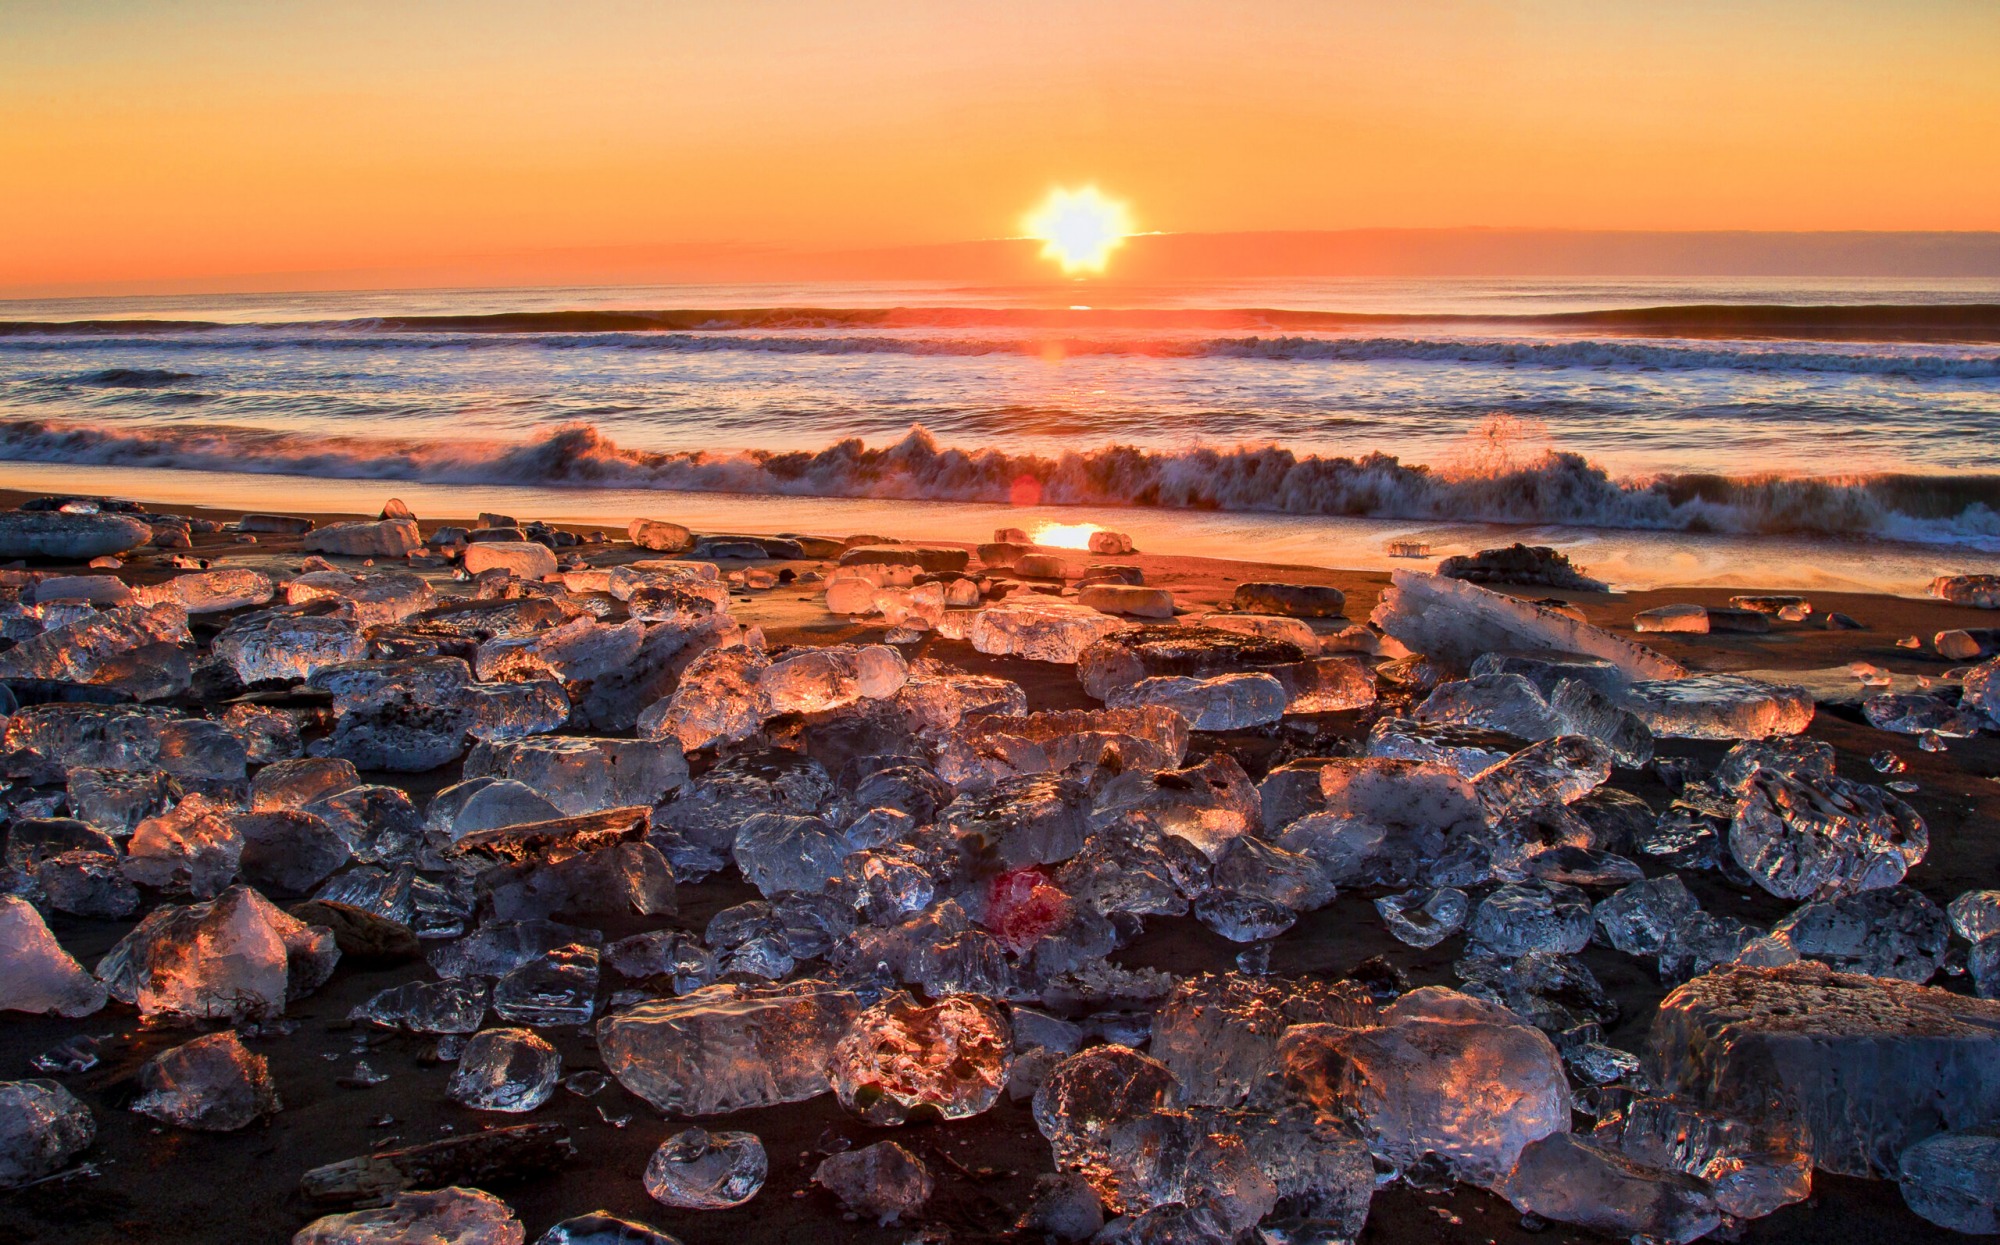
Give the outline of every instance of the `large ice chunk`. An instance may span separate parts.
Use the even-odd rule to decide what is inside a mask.
[[[526,1232],[505,1202],[483,1191],[453,1186],[430,1192],[398,1192],[387,1206],[318,1218],[292,1237],[292,1245],[468,1245],[523,1245]]]
[[[301,997],[325,982],[339,956],[329,929],[308,925],[276,908],[255,891],[238,885],[210,902],[156,908],[104,956],[96,971],[114,999],[137,1006],[143,1015],[240,1021],[279,1014],[289,999]]]
[[[1075,664],[1086,647],[1105,636],[1134,628],[1136,623],[1082,605],[1042,595],[1018,595],[979,610],[973,616],[967,637],[978,651],[993,655],[1013,655],[1036,661]]]
[[[1156,705],[1172,709],[1187,721],[1192,730],[1229,731],[1264,725],[1280,720],[1285,713],[1288,699],[1285,687],[1271,675],[1260,673],[1235,673],[1202,678],[1179,676],[1148,677],[1132,684],[1114,688],[1106,695],[1106,707],[1116,710]]]
[[[808,1099],[829,1090],[828,1068],[836,1045],[863,1005],[854,993],[809,981],[780,986],[715,985],[672,999],[642,1003],[598,1022],[598,1042],[606,1068],[627,1088],[666,1113],[700,1116]]]
[[[56,1173],[96,1139],[96,1123],[89,1109],[58,1083],[45,1080],[0,1082],[0,1188],[15,1188]]]
[[[567,736],[478,743],[468,754],[463,772],[467,779],[488,775],[520,782],[537,791],[566,814],[582,814],[616,807],[660,804],[687,779],[688,769],[676,740],[633,740],[598,737]]]
[[[1837,974],[1814,962],[1787,967],[1728,969],[1697,978],[1667,995],[1654,1018],[1647,1057],[1647,1074],[1662,1092],[1683,1094],[1764,1130],[1800,1130],[1810,1141],[1816,1167],[1847,1176],[1894,1176],[1899,1157],[1909,1146],[1935,1133],[1978,1128],[2000,1118],[2000,1004],[1888,979]]]
[[[1518,1210],[1614,1236],[1684,1245],[1708,1234],[1722,1222],[1715,1200],[1703,1182],[1680,1171],[1642,1164],[1619,1152],[1564,1133],[1556,1133],[1526,1145],[1499,1190]]]
[[[768,1158],[759,1137],[749,1132],[725,1131],[711,1132],[698,1128],[688,1128],[663,1141],[649,1160],[643,1178],[648,1193],[658,1202],[674,1208],[700,1210],[726,1209],[749,1202],[762,1188],[768,1173]]]
[[[1383,1011],[1381,1026],[1363,1029],[1315,1025],[1296,1026],[1280,1043],[1279,1059],[1292,1090],[1319,1108],[1338,1111],[1357,1126],[1377,1156],[1401,1168],[1435,1153],[1462,1179],[1491,1187],[1506,1176],[1527,1144],[1570,1127],[1570,1093],[1560,1054],[1543,1032],[1523,1024],[1506,1009],[1451,991],[1429,986],[1405,996]]]
[[[60,946],[34,907],[15,895],[0,895],[0,1010],[82,1017],[102,1008],[107,991]]]
[[[561,1076],[561,1055],[546,1041],[529,1029],[502,1028],[479,1031],[466,1043],[446,1090],[448,1098],[476,1110],[515,1113],[532,1111],[548,1100]]]
[[[1746,676],[1727,674],[1700,674],[1686,677],[1639,681],[1630,685],[1617,701],[1622,707],[1635,714],[1657,738],[1730,740],[1801,735],[1813,719],[1814,701],[1810,691],[1800,687],[1774,684]]]
[[[1275,1067],[1279,1040],[1294,1024],[1327,1023],[1357,1027],[1377,1023],[1376,1007],[1352,984],[1329,985],[1310,979],[1255,978],[1233,973],[1200,975],[1180,981],[1154,1018],[1149,1051],[1174,1075],[1186,1103],[1211,1106],[1234,1106],[1242,1102]]]
[[[191,1130],[222,1132],[238,1130],[281,1108],[266,1058],[246,1049],[235,1031],[226,1030],[204,1036],[161,1053],[141,1067],[140,1080],[144,1093],[131,1105],[133,1110],[161,1121]]]
[[[1597,657],[1612,663],[1630,680],[1678,679],[1688,673],[1683,666],[1650,649],[1559,612],[1467,583],[1421,572],[1398,570],[1370,618],[1376,625],[1413,651],[1464,669],[1488,653],[1524,650],[1537,650]]]
[[[1908,1148],[1901,1157],[1897,1174],[1905,1204],[1925,1219],[1959,1233],[1982,1235],[2000,1234],[2000,1133],[1982,1132],[1937,1134]]]
[[[916,1212],[929,1198],[935,1185],[925,1164],[895,1142],[883,1141],[855,1150],[834,1154],[819,1164],[813,1174],[813,1181],[834,1194],[845,1207],[882,1225],[894,1224],[902,1215]]]
[[[992,1106],[1004,1089],[1013,1060],[1013,1032],[1005,1013],[992,1000],[975,995],[951,995],[927,1006],[917,1004],[909,995],[897,991],[860,1013],[834,1049],[829,1072],[832,1087],[841,1104],[873,1125],[899,1124],[919,1115],[957,1119],[979,1114]]]
[[[361,660],[367,655],[368,642],[361,628],[350,618],[285,610],[260,612],[235,619],[214,639],[212,653],[229,665],[242,683],[251,684],[272,680],[296,681],[307,678],[324,666]]]
[[[1761,769],[1752,775],[1729,828],[1728,845],[1733,859],[1764,889],[1783,898],[1798,899],[1895,885],[1925,855],[1929,843],[1927,826],[1915,810],[1885,789],[1841,779],[1819,780]]]

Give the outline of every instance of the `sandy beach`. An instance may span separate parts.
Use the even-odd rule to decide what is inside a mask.
[[[515,1122],[458,1108],[443,1093],[451,1068],[431,1057],[432,1040],[356,1027],[347,1012],[385,987],[428,976],[422,964],[344,961],[328,983],[250,1045],[268,1057],[285,1109],[243,1132],[213,1135],[173,1131],[128,1110],[141,1064],[188,1034],[142,1023],[124,1006],[78,1020],[16,1017],[0,1028],[0,1066],[25,1075],[30,1058],[77,1034],[107,1037],[101,1064],[64,1082],[95,1108],[100,1128],[89,1171],[0,1197],[0,1224],[10,1239],[66,1245],[138,1239],[240,1245],[283,1242],[314,1213],[296,1192],[303,1171],[357,1154]],[[653,1148],[675,1127],[615,1082],[589,1098],[563,1090],[532,1119],[568,1125],[582,1158],[536,1179],[495,1184],[534,1235],[558,1218],[601,1207],[657,1226],[690,1243],[1004,1239],[1051,1158],[1025,1103],[1007,1099],[971,1120],[883,1131],[858,1122],[828,1096],[708,1122],[758,1133],[771,1159],[765,1192],[744,1208],[699,1214],[666,1210],[648,1199],[637,1178]],[[1837,749],[1841,774],[1875,780],[1868,756],[1891,747],[1908,762],[1909,800],[1930,824],[1931,852],[1907,879],[1939,904],[1992,881],[2000,853],[2000,738],[1989,732],[1930,754],[1861,720],[1858,681],[1851,696],[1825,695],[1808,735]],[[1992,613],[1885,595],[1813,594],[1816,620],[1835,610],[1859,621],[1863,630],[1781,625],[1764,635],[1646,635],[1646,643],[1699,672],[1827,672],[1857,661],[1878,664],[1912,685],[1958,666],[1929,651],[1933,633],[1991,622]],[[1337,978],[1372,957],[1385,957],[1415,985],[1452,985],[1456,940],[1423,952],[1388,936],[1365,889],[1346,891],[1272,944],[1271,972]],[[892,1136],[919,1155],[937,1177],[937,1191],[918,1224],[879,1229],[842,1212],[808,1177],[826,1153]],[[1464,1187],[1431,1194],[1397,1182],[1376,1193],[1363,1242],[1461,1242],[1590,1240],[1557,1224],[1529,1233],[1506,1203]],[[1334,585],[1346,593],[1348,619],[1365,619],[1388,582],[1387,574],[1270,563],[1197,558],[1149,549],[1110,560],[1138,567],[1148,585],[1170,589],[1189,620],[1227,603],[1240,582],[1263,581]],[[1759,1242],[1871,1242],[1922,1237],[1928,1228],[1904,1209],[1892,1184],[1821,1175],[1811,1199],[1748,1225],[1740,1239]],[[816,585],[735,592],[730,612],[779,646],[879,642],[884,626],[828,614]],[[1069,666],[982,655],[969,644],[929,635],[905,652],[1019,683],[1032,711],[1094,708]],[[1232,969],[1238,949],[1188,917],[1153,918],[1115,961],[1180,974]],[[1205,744],[1230,747],[1253,775],[1290,756],[1337,751],[1364,731],[1361,715],[1340,712]],[[1638,1051],[1664,988],[1640,963],[1599,946],[1582,956],[1621,1012],[1605,1031],[1609,1044]],[[1519,596],[1569,600],[1594,624],[1629,635],[1633,613],[1667,604],[1726,605],[1730,590],[1703,589],[1617,594],[1519,588]],[[303,559],[296,537],[259,535],[254,545],[218,532],[197,535],[178,556],[290,576]],[[1684,878],[1707,908],[1765,926],[1783,916],[1789,905],[1691,871]],[[680,889],[674,927],[700,931],[713,914],[758,894],[728,874]],[[61,943],[88,967],[133,924],[57,915],[50,923]],[[568,1073],[601,1066],[589,1029],[549,1029]],[[599,568],[655,556],[613,537],[567,549]],[[137,585],[177,574],[167,551],[139,551],[116,574]],[[458,776],[454,767],[421,775],[363,774],[407,790],[419,804]],[[1652,771],[1617,770],[1612,784],[1662,808],[1673,796]],[[1659,753],[1714,764],[1726,744],[1660,740]],[[827,561],[726,562],[726,568],[825,572]],[[661,925],[658,920],[601,921],[607,939]],[[423,572],[442,596],[469,590],[441,567]],[[358,1088],[349,1079],[361,1058],[388,1079]],[[228,524],[238,511],[176,506],[177,512]],[[422,516],[423,529],[470,524],[473,516]],[[48,563],[34,570],[81,573],[87,568]],[[227,618],[196,619],[198,638]],[[1969,989],[1961,977],[1939,979],[1948,990]],[[321,523],[374,515],[310,515]],[[17,506],[26,495],[0,493],[0,505]],[[1920,650],[1897,645],[1912,634],[1925,640]]]

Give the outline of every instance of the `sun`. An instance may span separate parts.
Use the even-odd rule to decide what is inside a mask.
[[[1065,274],[1103,272],[1111,253],[1132,233],[1130,213],[1124,204],[1106,197],[1093,185],[1073,190],[1056,187],[1023,221],[1028,236],[1044,243],[1041,255],[1058,263]]]

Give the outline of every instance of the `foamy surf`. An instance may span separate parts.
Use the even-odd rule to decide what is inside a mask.
[[[33,420],[0,420],[0,461],[213,471],[444,485],[485,485],[1155,509],[1676,532],[1890,539],[1918,543],[2000,549],[2000,477],[1893,474],[1833,477],[1676,475],[1621,479],[1578,454],[1553,450],[1483,466],[1412,464],[1382,452],[1352,458],[1305,455],[1280,447],[1205,447],[1169,452],[1117,445],[1048,456],[944,445],[919,425],[895,443],[874,448],[851,438],[812,453],[756,450],[671,453],[622,447],[591,424],[574,424],[516,442],[340,436],[217,425],[136,428]]]

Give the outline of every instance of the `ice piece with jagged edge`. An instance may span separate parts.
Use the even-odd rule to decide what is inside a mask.
[[[1468,583],[1422,572],[1397,570],[1369,620],[1413,651],[1463,669],[1489,653],[1534,651],[1602,658],[1628,679],[1677,679],[1688,673],[1683,666],[1653,650],[1550,609]]]
[[[17,895],[0,895],[0,1010],[74,1017],[91,1014],[103,1007],[107,997],[105,987],[84,970],[80,964],[61,947],[35,908]]]
[[[624,806],[662,804],[688,777],[688,768],[675,740],[633,740],[598,737],[564,736],[477,743],[468,755],[462,772],[467,779],[488,776],[521,782],[548,799],[565,814],[575,815]]]
[[[1453,965],[1467,995],[1501,1005],[1526,1022],[1555,1035],[1589,1024],[1610,1024],[1616,1020],[1620,1010],[1582,960],[1574,956],[1549,952],[1531,952],[1515,958],[1492,956],[1475,947]]]
[[[1375,875],[1390,885],[1397,881],[1460,885],[1460,879],[1446,876],[1444,868],[1459,845],[1484,839],[1488,832],[1485,814],[1470,783],[1453,770],[1440,764],[1376,758],[1338,758],[1319,768],[1325,815],[1354,818],[1383,827]]]
[[[1246,834],[1230,841],[1212,867],[1211,880],[1215,888],[1268,901],[1298,913],[1312,912],[1332,902],[1337,890],[1324,869],[1312,856],[1289,851]]]
[[[18,1188],[57,1173],[95,1141],[97,1127],[90,1110],[64,1087],[52,1081],[35,1079],[0,1082],[0,1188]]]
[[[1019,776],[1059,773],[1081,766],[1084,778],[1112,748],[1125,769],[1175,769],[1188,750],[1188,721],[1164,705],[1141,705],[1132,709],[1102,709],[1026,715],[971,715],[946,736],[938,754],[938,776],[963,791]]]
[[[488,921],[466,937],[431,950],[426,959],[442,978],[481,976],[498,978],[561,947],[577,943],[595,946],[602,944],[603,934],[597,931],[540,918],[516,921]],[[321,898],[328,897],[329,891],[322,891]]]
[[[123,919],[137,909],[141,900],[136,888],[123,874],[121,858],[111,854],[84,850],[71,850],[44,859],[35,866],[34,884],[41,892],[52,911],[98,919]]]
[[[0,725],[0,753],[28,752],[66,770],[80,767],[116,771],[161,771],[184,782],[211,781],[227,783],[245,778],[247,757],[241,741],[218,723],[145,706],[58,703],[21,707]]]
[[[850,705],[862,699],[881,699],[895,695],[908,679],[908,665],[900,652],[887,645],[839,645],[798,648],[777,657],[757,673],[756,686],[763,716],[824,711]]]
[[[1619,705],[1611,695],[1582,679],[1565,678],[1557,684],[1549,699],[1550,708],[1561,724],[1560,734],[1588,736],[1609,747],[1618,765],[1635,769],[1644,767],[1654,756],[1654,739],[1650,728],[1635,714]]]
[[[1761,929],[1732,916],[1695,909],[1669,931],[1658,953],[1658,974],[1664,983],[1675,984],[1719,967],[1735,963],[1766,936]],[[1794,953],[1785,962],[1797,959]]]
[[[66,625],[56,627],[21,642],[0,655],[0,679],[50,679],[89,684],[123,686],[146,699],[163,693],[125,660],[136,653],[160,658],[166,650],[191,642],[186,611],[177,605],[127,606],[90,613]],[[187,687],[183,678],[178,689],[165,689],[166,696]]]
[[[1598,903],[1594,911],[1594,918],[1604,940],[1623,953],[1642,957],[1659,955],[1674,930],[1699,909],[1699,903],[1676,874],[1670,874],[1634,882]]]
[[[1390,933],[1404,944],[1421,948],[1433,947],[1460,931],[1467,921],[1471,906],[1466,893],[1454,887],[1417,889],[1377,898],[1374,903]]]
[[[366,865],[341,872],[324,884],[313,898],[321,901],[343,904],[410,929],[420,938],[451,938],[461,934],[473,908],[469,893],[455,893],[439,883],[418,875],[412,865],[402,864],[388,870]]]
[[[1557,1133],[1528,1144],[1498,1190],[1517,1210],[1608,1235],[1683,1245],[1705,1236],[1721,1225],[1722,1217],[1706,1183],[1681,1171],[1642,1163],[1625,1154],[1566,1133]]]
[[[1528,740],[1544,739],[1561,732],[1561,722],[1534,684],[1520,674],[1500,673],[1440,684],[1413,711],[1418,723],[1501,733]]]
[[[106,954],[95,971],[114,999],[137,1006],[143,1016],[241,1021],[278,1015],[289,1000],[304,996],[325,982],[340,956],[329,929],[308,925],[276,908],[254,890],[236,885],[212,901],[184,906],[165,905],[153,910]]]
[[[284,582],[281,589],[287,604],[300,605],[324,599],[340,607],[342,615],[349,617],[364,628],[401,622],[413,615],[434,605],[437,596],[427,581],[412,572],[372,571],[356,575],[336,570],[306,572]]]
[[[1909,1146],[1935,1133],[1974,1129],[2000,1117],[2000,1004],[1890,979],[1833,973],[1815,962],[1784,967],[1727,969],[1696,978],[1669,994],[1656,1011],[1648,1044],[1646,1073],[1660,1093],[1690,1096],[1700,1105],[1738,1117],[1753,1129],[1810,1137],[1815,1166],[1842,1175],[1885,1177],[1897,1173],[1897,1159]]]
[[[1901,885],[1806,903],[1775,926],[1771,933],[1786,940],[1801,957],[1818,960],[1837,971],[1923,983],[1934,975],[1951,938],[1945,916],[1929,898],[1911,887]]]
[[[1353,983],[1329,984],[1311,979],[1256,978],[1232,973],[1202,975],[1181,980],[1155,1015],[1148,1051],[1174,1075],[1185,1104],[1230,1107],[1242,1103],[1275,1067],[1278,1044],[1284,1033],[1295,1024],[1326,1023],[1358,1027],[1376,1022],[1377,1008]]]
[[[919,730],[933,732],[949,732],[975,717],[988,717],[1003,721],[1019,719],[1029,714],[1025,690],[1017,683],[1001,677],[930,669],[919,662],[893,700]]]
[[[235,702],[224,707],[217,719],[243,742],[248,759],[253,763],[262,764],[303,756],[301,724],[312,711],[256,704],[249,702]]]
[[[589,1023],[596,1013],[596,994],[600,973],[600,954],[596,947],[585,943],[574,943],[555,949],[508,972],[494,986],[491,1006],[502,1019],[523,1025],[540,1026]]]
[[[1138,915],[1183,915],[1188,909],[1189,897],[1200,894],[1208,885],[1211,863],[1188,840],[1164,834],[1143,816],[1118,821],[1091,835],[1080,852],[1062,865],[1054,880],[1060,889],[1107,915],[1120,912]]]
[[[1702,674],[1685,677],[1635,682],[1620,696],[1618,703],[1638,717],[1656,738],[1738,740],[1800,735],[1812,721],[1815,703],[1810,692],[1801,687],[1773,684],[1747,676],[1727,674]]]
[[[812,1098],[830,1089],[827,1070],[836,1044],[863,1006],[858,995],[814,980],[767,986],[713,985],[673,999],[645,1002],[603,1018],[596,1029],[604,1065],[624,1086],[659,1109],[677,1115],[701,1116]]]
[[[1216,887],[1204,893],[1193,904],[1193,914],[1203,925],[1224,938],[1236,943],[1259,943],[1277,937],[1297,922],[1297,912],[1259,896],[1247,895]]]
[[[1375,1156],[1401,1169],[1435,1153],[1459,1179],[1490,1187],[1504,1179],[1527,1144],[1570,1127],[1570,1092],[1561,1057],[1548,1037],[1498,1006],[1449,990],[1429,986],[1404,996],[1383,1010],[1379,1026],[1362,1029],[1307,1024],[1291,1029],[1280,1042],[1279,1062],[1288,1094],[1319,1109],[1336,1112],[1355,1125]]]
[[[71,815],[115,837],[127,837],[141,820],[164,812],[181,798],[181,790],[171,776],[163,771],[134,771],[102,770],[78,767],[71,769],[67,777],[66,801]]]
[[[1770,770],[1801,781],[1824,783],[1834,781],[1836,755],[1832,745],[1822,741],[1797,737],[1745,740],[1731,747],[1717,766],[1713,779],[1715,786],[1728,795],[1740,798],[1749,793],[1752,779],[1759,769]]]
[[[835,1154],[818,1164],[811,1179],[836,1196],[844,1207],[883,1226],[897,1222],[901,1216],[915,1213],[926,1203],[934,1190],[934,1181],[925,1165],[902,1146],[890,1141],[883,1141],[858,1149]]]
[[[1177,1106],[1180,1100],[1179,1084],[1164,1064],[1123,1045],[1110,1044],[1089,1048],[1060,1062],[1033,1095],[1032,1112],[1038,1131],[1050,1142],[1058,1169],[1077,1170],[1083,1166],[1101,1136],[1120,1123],[1140,1119],[1159,1109]]]
[[[1116,691],[1155,677],[1207,678],[1240,673],[1260,673],[1297,679],[1308,654],[1290,642],[1196,625],[1175,625],[1122,630],[1093,643],[1076,658],[1078,677],[1088,695],[1105,701]]]
[[[340,714],[332,734],[309,745],[312,755],[345,757],[361,768],[417,773],[442,766],[463,756],[473,740],[512,740],[559,729],[567,722],[572,707],[563,686],[552,679],[498,684],[465,684],[432,700],[414,686],[403,687]]]
[[[198,899],[212,899],[235,878],[245,842],[226,804],[193,794],[167,812],[140,822],[128,843],[124,868],[127,878],[141,885],[189,894]]]
[[[269,603],[276,592],[271,578],[263,572],[248,568],[234,567],[181,574],[155,584],[132,586],[133,602],[144,605],[175,604],[191,615],[222,612]]]
[[[829,808],[838,791],[824,767],[806,756],[780,748],[735,754],[719,762],[703,776],[680,787],[674,800],[659,811],[654,820],[654,839],[673,864],[677,880],[696,881],[729,860],[739,830],[750,818],[763,814],[811,816]]]
[[[470,1034],[478,1031],[486,1014],[492,994],[492,983],[480,978],[463,978],[433,982],[417,981],[385,989],[351,1011],[350,1020],[425,1034]]]
[[[1263,824],[1260,790],[1233,756],[1219,750],[1197,766],[1151,773],[1127,771],[1100,785],[1091,801],[1090,825],[1099,828],[1130,815],[1143,815],[1163,833],[1184,838],[1215,861],[1233,839],[1257,834]]]
[[[1157,1109],[1135,1118],[1114,1122],[1095,1137],[1075,1169],[1091,1183],[1109,1209],[1130,1216],[1141,1216],[1173,1206],[1197,1207],[1213,1215],[1223,1240],[1248,1230],[1272,1210],[1278,1200],[1277,1188],[1239,1136],[1216,1126],[1214,1115],[1174,1109]],[[1103,1235],[1118,1240],[1116,1224]]]
[[[302,610],[286,609],[261,612],[234,618],[213,641],[212,652],[230,667],[242,683],[250,685],[271,681],[296,682],[307,678],[323,667],[364,659],[369,645],[365,635],[353,619],[324,613],[311,613],[310,605]]]
[[[1885,694],[1871,697],[1863,703],[1863,714],[1869,724],[1881,730],[1904,734],[1919,735],[1929,733],[1948,738],[1972,738],[1989,724],[1983,714],[1948,702],[1927,692],[1906,694]]]
[[[687,665],[673,694],[645,709],[637,719],[638,734],[649,739],[676,738],[685,752],[746,739],[756,734],[763,722],[763,701],[758,689],[760,674],[771,662],[761,648],[721,647],[703,652]]]
[[[1977,1235],[2000,1235],[2000,1134],[1990,1130],[1940,1133],[1917,1143],[1901,1154],[1897,1175],[1904,1203],[1922,1218],[1956,1232]]]
[[[1018,594],[975,611],[966,630],[966,637],[980,653],[999,656],[1015,655],[1030,660],[1063,664],[1077,664],[1083,652],[1093,643],[1115,633],[1134,629],[1133,621],[1102,613],[1086,606],[1038,594]]]
[[[401,788],[366,783],[342,790],[308,803],[300,810],[321,818],[348,843],[356,859],[366,863],[384,862],[401,863],[415,855],[424,843],[422,822],[407,794]]]
[[[1614,756],[1605,744],[1585,736],[1563,735],[1536,742],[1473,777],[1473,787],[1492,821],[1526,814],[1547,804],[1570,804],[1609,780]]]
[[[768,897],[788,891],[820,892],[841,876],[848,849],[845,839],[821,818],[767,813],[751,817],[738,827],[732,853],[743,877]]]
[[[1230,731],[1247,729],[1279,721],[1286,711],[1288,699],[1285,687],[1269,674],[1241,672],[1198,678],[1182,676],[1158,676],[1111,689],[1104,700],[1108,709],[1122,709],[1158,705],[1173,710],[1187,721],[1191,730]]]
[[[1882,788],[1835,778],[1827,781],[1788,777],[1768,769],[1752,774],[1729,829],[1728,848],[1735,861],[1760,887],[1782,898],[1798,899],[1895,885],[1927,852],[1929,841],[1925,822],[1909,805]]]
[[[841,1105],[873,1125],[895,1125],[922,1116],[965,1119],[989,1109],[1004,1090],[1013,1059],[1013,1035],[1007,1016],[992,1000],[975,995],[951,995],[925,1007],[900,990],[858,1013],[834,1049],[827,1076]]]
[[[647,1163],[643,1179],[647,1194],[665,1206],[691,1210],[716,1210],[739,1206],[754,1198],[766,1181],[769,1160],[760,1139],[754,1133],[735,1131],[710,1132],[699,1128],[688,1128],[662,1142]]]
[[[1960,894],[1947,905],[1946,914],[1954,931],[1970,942],[1977,943],[2000,931],[2000,890],[1970,890]]]
[[[1513,957],[1535,952],[1573,954],[1582,950],[1591,941],[1593,917],[1590,901],[1580,889],[1560,883],[1505,884],[1481,901],[1471,917],[1469,936],[1472,943],[1500,956]]]
[[[1196,1108],[1191,1112],[1214,1132],[1238,1136],[1258,1169],[1273,1182],[1279,1201],[1260,1226],[1282,1240],[1355,1240],[1365,1226],[1377,1179],[1375,1165],[1366,1145],[1344,1125],[1298,1106],[1275,1111]]]
[[[510,682],[549,678],[565,684],[595,680],[624,668],[638,656],[646,637],[646,623],[633,619],[617,624],[603,624],[585,613],[546,630],[520,637],[497,637],[481,643],[473,656],[473,671],[481,682]]]
[[[1754,1129],[1742,1121],[1675,1097],[1643,1096],[1632,1099],[1621,1111],[1602,1120],[1588,1137],[1592,1143],[1650,1166],[1678,1170],[1704,1182],[1721,1211],[1740,1220],[1757,1219],[1811,1195],[1812,1158],[1808,1145],[1783,1130]]]
[[[227,1030],[204,1036],[161,1053],[141,1067],[139,1077],[143,1092],[130,1109],[165,1123],[192,1130],[218,1132],[237,1131],[281,1108],[266,1058],[247,1050],[234,1030]]]
[[[962,793],[938,813],[938,824],[977,854],[990,854],[1008,868],[1057,863],[1075,855],[1085,843],[1088,791],[1081,783],[1053,774],[1039,774],[1007,779],[985,789]]]
[[[412,1242],[437,1242],[452,1245],[524,1245],[525,1231],[506,1203],[482,1190],[453,1186],[429,1192],[396,1192],[386,1206],[320,1217],[292,1237],[292,1245],[408,1245]]]
[[[518,1028],[483,1029],[467,1041],[445,1091],[451,1100],[476,1110],[519,1113],[535,1110],[548,1100],[561,1077],[562,1058],[554,1048],[531,1030]]]
[[[1449,767],[1468,779],[1512,754],[1511,741],[1490,731],[1442,723],[1423,722],[1412,718],[1382,717],[1371,727],[1365,746],[1365,756],[1437,763]]]
[[[268,811],[278,809],[297,809],[361,784],[359,775],[351,762],[335,758],[298,758],[273,763],[260,770],[251,784],[251,806],[254,811]]]

